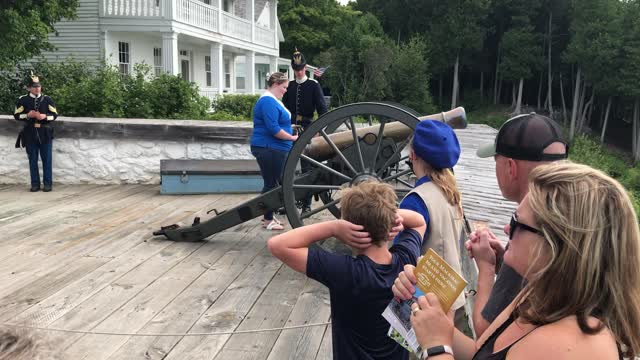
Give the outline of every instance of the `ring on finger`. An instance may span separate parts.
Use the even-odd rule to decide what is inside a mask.
[[[416,316],[416,314],[419,310],[419,307],[416,307],[411,310],[411,314],[414,316]]]

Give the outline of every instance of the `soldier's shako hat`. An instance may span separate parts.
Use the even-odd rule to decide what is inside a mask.
[[[28,87],[39,87],[41,86],[38,76],[34,75],[33,72],[31,72],[29,81],[28,82]]]
[[[295,71],[301,70],[305,67],[306,63],[306,60],[303,54],[296,48],[294,53],[293,53],[291,62],[291,66]]]

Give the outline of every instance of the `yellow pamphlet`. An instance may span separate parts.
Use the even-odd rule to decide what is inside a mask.
[[[431,292],[435,294],[438,298],[444,312],[447,312],[463,290],[467,284],[464,278],[459,274],[441,257],[430,247],[417,265],[415,272],[418,287],[422,294],[416,291],[415,297]]]

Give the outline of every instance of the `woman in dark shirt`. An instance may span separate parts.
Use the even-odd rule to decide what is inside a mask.
[[[293,135],[292,130],[290,113],[280,100],[287,90],[288,80],[285,74],[278,72],[271,74],[267,82],[267,89],[258,100],[253,111],[253,120],[254,126],[251,141],[251,151],[258,163],[264,182],[262,194],[276,187],[280,181],[285,162],[293,142],[297,139],[297,135]],[[269,230],[283,230],[284,228],[280,221],[273,216],[273,211],[268,211],[262,221],[265,228]]]
[[[504,359],[546,359],[573,360],[634,358],[640,354],[640,274],[637,269],[640,259],[640,234],[637,217],[626,190],[616,181],[603,173],[587,166],[563,161],[537,167],[530,173],[529,192],[504,230],[510,238],[510,246],[504,254],[504,262],[512,267],[528,281],[518,296],[496,319],[476,342],[453,329],[451,321],[442,311],[434,293],[419,298],[412,311],[412,324],[421,347],[435,352],[452,346],[455,359],[493,360]],[[471,251],[480,272],[494,272],[496,258],[486,230],[471,237]],[[415,279],[413,268],[408,266],[396,281],[393,288],[395,296],[404,299],[411,296]],[[445,352],[432,357],[437,360],[453,359],[453,355]]]

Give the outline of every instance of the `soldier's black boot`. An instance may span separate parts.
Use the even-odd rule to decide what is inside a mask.
[[[31,186],[30,191],[31,192],[36,192],[40,191],[40,186],[38,185],[36,186]]]
[[[52,185],[44,185],[43,192],[48,192],[52,191]]]

